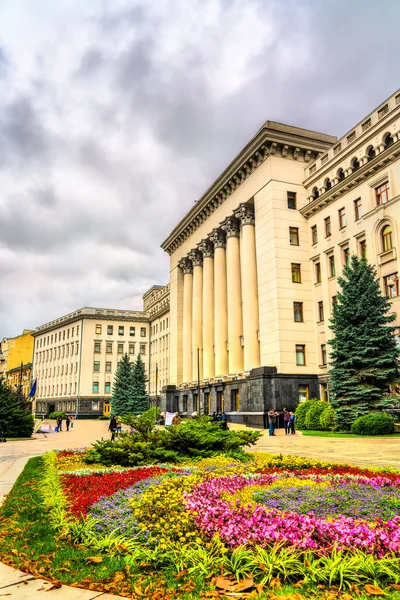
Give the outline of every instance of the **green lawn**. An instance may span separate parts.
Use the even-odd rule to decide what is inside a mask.
[[[400,433],[390,434],[382,436],[365,436],[348,433],[337,433],[329,431],[300,430],[303,436],[323,437],[342,438],[359,438],[357,439],[371,438],[378,439],[383,438],[387,439],[388,438],[400,438]]]

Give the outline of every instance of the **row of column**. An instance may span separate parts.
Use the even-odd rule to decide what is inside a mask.
[[[258,337],[259,322],[254,217],[254,207],[246,203],[241,206],[192,251],[179,264],[184,274],[183,297],[183,382],[195,381],[198,377],[198,367],[200,366],[200,378],[207,379],[211,377],[247,371],[260,365],[260,354]],[[200,365],[196,359],[199,350]]]

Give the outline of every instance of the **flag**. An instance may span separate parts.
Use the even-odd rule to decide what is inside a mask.
[[[29,398],[33,398],[34,397],[36,393],[37,383],[37,379],[35,379],[32,383],[30,391],[28,395]]]

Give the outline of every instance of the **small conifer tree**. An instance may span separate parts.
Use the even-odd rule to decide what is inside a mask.
[[[148,402],[146,392],[146,384],[148,380],[146,376],[145,367],[140,355],[140,353],[133,365],[132,372],[133,395],[129,413],[140,414],[148,409]]]
[[[130,406],[133,395],[133,389],[132,366],[128,355],[124,354],[118,365],[113,384],[111,400],[111,405],[112,413],[116,415],[123,415],[131,412]]]
[[[4,437],[31,437],[34,427],[34,419],[31,410],[27,409],[24,402],[19,393],[8,387],[4,379],[0,376],[0,422]]]
[[[393,333],[393,328],[389,325],[395,318],[393,314],[389,314],[391,307],[389,300],[381,292],[375,269],[363,259],[352,256],[350,266],[344,268],[344,277],[337,278],[342,290],[337,294],[337,301],[333,306],[333,314],[330,324],[334,337],[330,342],[332,350],[330,357],[330,380],[331,402],[335,410],[335,424],[340,429],[349,430],[356,419],[368,413],[382,400],[382,396],[389,391],[390,385],[398,376],[397,356],[398,352]]]

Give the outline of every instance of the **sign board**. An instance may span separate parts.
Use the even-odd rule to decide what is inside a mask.
[[[176,413],[174,412],[175,413],[170,412],[166,412],[165,422],[165,426],[171,426],[172,424],[172,420]]]

